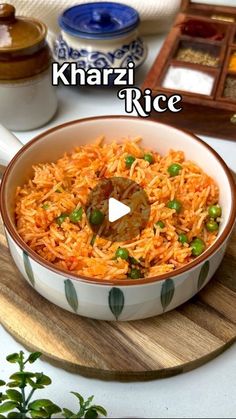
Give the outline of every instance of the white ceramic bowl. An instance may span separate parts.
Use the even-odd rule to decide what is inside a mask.
[[[191,298],[204,286],[208,283],[218,267],[224,255],[228,241],[234,225],[236,213],[236,206],[235,183],[227,166],[214,150],[196,137],[190,134],[166,125],[153,121],[134,117],[116,116],[83,119],[67,123],[49,130],[38,136],[22,148],[18,141],[6,132],[0,132],[1,144],[1,154],[0,165],[5,163],[18,151],[7,167],[1,184],[1,211],[11,254],[18,268],[27,281],[44,297],[61,307],[83,316],[104,320],[133,320],[154,316],[173,309]],[[128,136],[132,137],[141,136],[143,140],[143,145],[164,154],[171,148],[183,150],[187,158],[194,161],[216,180],[220,189],[220,204],[223,210],[223,218],[218,237],[214,244],[199,257],[187,265],[171,273],[151,278],[136,280],[112,280],[102,282],[93,278],[79,277],[58,269],[53,265],[45,261],[27,246],[17,233],[14,221],[14,196],[16,187],[23,184],[32,174],[32,165],[42,162],[49,162],[57,160],[65,151],[70,151],[76,146],[90,142],[99,135],[105,135],[107,143],[115,139],[119,140]]]

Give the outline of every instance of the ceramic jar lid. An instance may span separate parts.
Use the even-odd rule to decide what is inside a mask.
[[[78,5],[65,10],[59,19],[59,24],[62,30],[63,30],[71,35],[89,39],[104,39],[122,36],[134,30],[139,24],[139,16],[136,10],[131,7],[122,4],[111,2],[98,2],[96,3],[90,3]]]
[[[8,80],[32,76],[44,70],[49,64],[50,60],[50,56],[46,41],[47,29],[45,25],[41,22],[32,18],[24,17],[19,17],[15,15],[15,9],[11,4],[4,3],[0,5],[0,80]]]
[[[8,52],[29,53],[30,48],[32,52],[32,48],[33,46],[35,51],[40,45],[45,38],[47,31],[46,26],[42,23],[36,20],[28,18],[15,16],[15,9],[12,5],[4,3],[6,4],[0,4],[0,53]]]

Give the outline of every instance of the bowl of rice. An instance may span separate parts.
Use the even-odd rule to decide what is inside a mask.
[[[96,319],[111,321],[116,320],[123,321],[141,319],[158,315],[173,309],[190,299],[208,283],[221,263],[235,222],[236,212],[235,184],[231,172],[221,158],[212,148],[192,134],[152,120],[123,116],[103,116],[72,121],[51,129],[39,135],[24,146],[11,134],[1,127],[1,153],[0,164],[8,164],[1,183],[1,213],[11,254],[20,272],[34,289],[51,302],[76,314]],[[130,236],[116,235],[114,240],[103,234],[107,227],[104,217],[105,202],[101,198],[88,214],[86,205],[90,194],[102,179],[105,183],[106,198],[116,197],[117,189],[111,187],[112,179],[122,179],[128,182],[133,182],[145,192],[149,207],[148,218],[140,230]],[[113,225],[113,230],[119,232],[122,228],[132,232],[134,222],[125,217]],[[96,226],[96,233],[90,224]]]

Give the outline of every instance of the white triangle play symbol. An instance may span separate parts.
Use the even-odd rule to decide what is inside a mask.
[[[130,207],[117,200],[113,198],[110,198],[108,202],[108,216],[109,222],[114,222],[117,220],[130,213],[131,211]]]

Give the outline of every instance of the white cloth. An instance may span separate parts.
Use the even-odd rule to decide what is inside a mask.
[[[165,31],[171,23],[181,4],[181,0],[119,0],[118,2],[132,6],[139,12],[141,20],[141,33],[146,34],[157,33]],[[25,15],[40,19],[47,25],[50,31],[55,34],[58,30],[57,20],[59,15],[63,12],[63,10],[71,6],[78,4],[92,2],[101,0],[8,0],[7,2],[15,6],[17,15]]]

